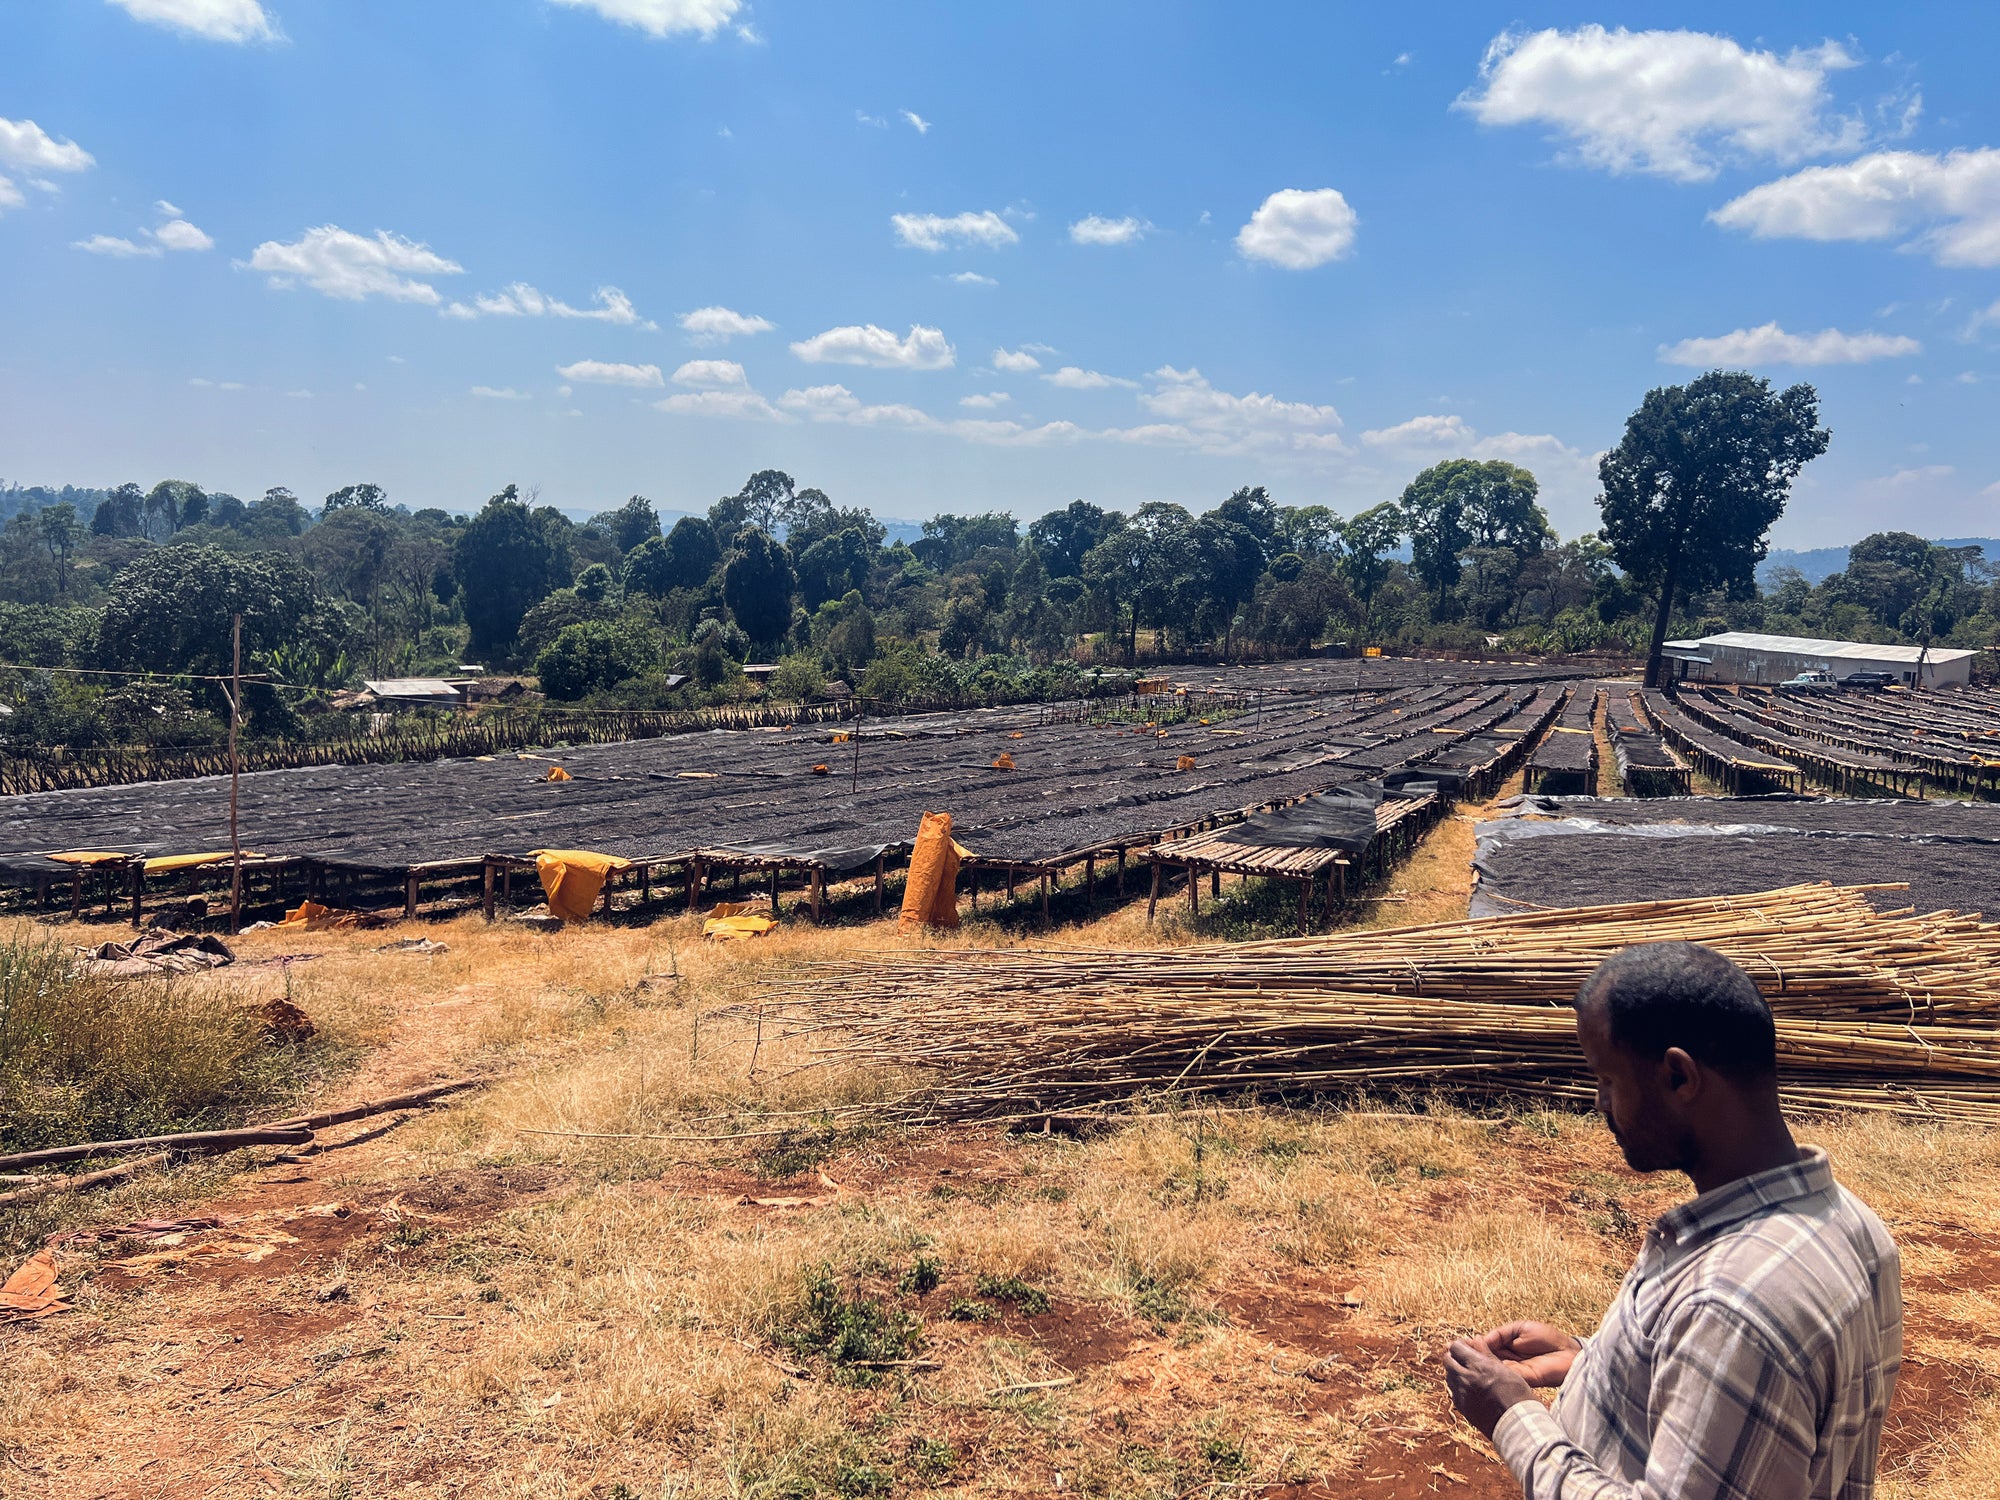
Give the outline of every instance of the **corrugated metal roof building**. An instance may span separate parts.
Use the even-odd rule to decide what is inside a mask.
[[[1680,664],[1677,670],[1686,681],[1775,685],[1808,670],[1828,671],[1839,681],[1859,672],[1886,672],[1898,684],[1930,687],[1968,684],[1973,650],[1863,643],[1740,632],[1724,632],[1694,640],[1667,641],[1663,647],[1667,658]]]

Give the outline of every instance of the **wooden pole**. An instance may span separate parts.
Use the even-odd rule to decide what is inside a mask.
[[[233,935],[240,933],[243,885],[242,852],[239,823],[239,789],[241,765],[239,749],[239,731],[241,712],[241,653],[243,616],[236,612],[232,625],[232,679],[230,699],[229,750],[231,775],[229,812],[232,859],[230,930]]]
[[[874,909],[878,915],[882,912],[884,905],[885,864],[886,852],[878,853],[875,861],[874,882]]]
[[[491,855],[482,857],[482,879],[483,883],[482,904],[483,915],[487,921],[493,920],[495,913],[495,886],[493,860]]]
[[[1162,867],[1158,860],[1153,860],[1151,888],[1147,911],[1147,925],[1152,926],[1161,889]]]

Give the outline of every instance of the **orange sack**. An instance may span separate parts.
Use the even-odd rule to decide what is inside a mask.
[[[958,848],[952,836],[952,819],[948,813],[924,813],[914,846],[899,921],[904,928],[923,927],[956,928],[959,924],[955,887],[959,864]]]

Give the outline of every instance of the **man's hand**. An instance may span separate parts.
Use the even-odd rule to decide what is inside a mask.
[[[1522,1321],[1503,1325],[1488,1332],[1480,1341],[1493,1356],[1514,1366],[1517,1373],[1531,1386],[1553,1387],[1561,1384],[1582,1345],[1577,1338],[1545,1323]]]
[[[1530,1386],[1514,1365],[1497,1358],[1487,1350],[1484,1338],[1451,1342],[1444,1356],[1448,1391],[1455,1408],[1489,1440],[1503,1412],[1521,1401],[1534,1399]]]

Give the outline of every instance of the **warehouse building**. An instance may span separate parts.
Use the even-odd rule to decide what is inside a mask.
[[[1862,643],[1728,631],[1694,640],[1667,641],[1663,649],[1675,676],[1686,681],[1775,685],[1806,671],[1828,671],[1838,681],[1859,673],[1886,673],[1898,685],[1932,687],[1964,686],[1969,682],[1973,650]]]

